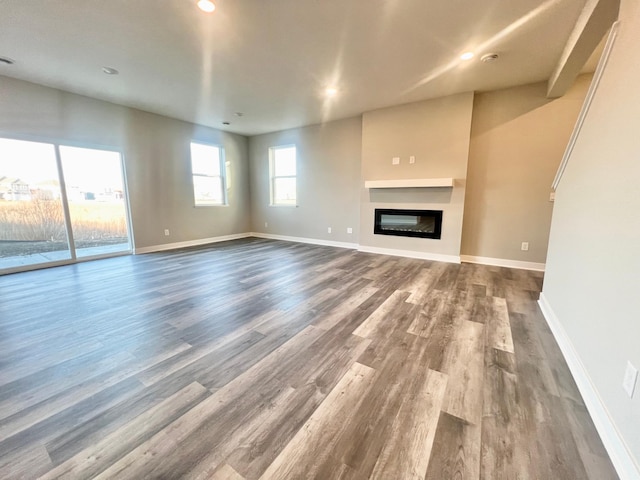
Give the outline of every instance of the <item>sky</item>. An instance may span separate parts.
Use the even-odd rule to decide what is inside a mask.
[[[101,191],[107,188],[123,190],[122,173],[119,152],[65,146],[61,146],[60,151],[66,183],[68,187],[79,187],[86,191]],[[50,144],[0,138],[0,176],[16,177],[31,185],[46,181],[58,180],[54,146]]]

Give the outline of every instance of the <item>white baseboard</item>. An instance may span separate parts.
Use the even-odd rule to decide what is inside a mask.
[[[613,422],[588,373],[558,317],[557,317],[543,292],[538,302],[541,310],[561,350],[584,401],[590,415],[614,466],[621,480],[640,480],[640,468],[635,462],[624,441]]]
[[[462,255],[462,256],[439,254],[419,251],[363,246],[356,243],[341,242],[319,239],[278,235],[259,232],[248,232],[244,233],[209,238],[144,247],[134,249],[134,254],[141,254],[190,247],[250,237],[278,240],[359,250],[362,252],[405,257],[452,263],[459,263],[463,262],[539,271],[544,271],[545,264],[484,257]]]
[[[134,254],[142,254],[154,252],[170,250],[194,246],[198,246],[213,243],[215,243],[244,238],[252,236],[250,233],[241,233],[239,234],[234,234],[222,236],[180,242],[137,248],[134,249]]]
[[[278,240],[359,250],[362,252],[421,259],[451,263],[459,263],[463,262],[539,271],[544,271],[546,264],[485,257],[470,256],[464,255],[460,256],[439,254],[408,250],[363,246],[356,243],[341,242],[319,239],[279,235],[257,232],[244,233],[180,242],[138,248],[134,248],[134,254],[142,254],[208,244],[250,237]]]
[[[330,241],[328,240],[307,238],[303,237],[297,237],[278,235],[256,232],[251,232],[250,236],[261,238],[293,242],[327,246],[351,249],[358,249],[358,244],[354,243]]]
[[[358,250],[362,252],[413,258],[451,263],[460,263],[460,256],[439,254],[418,251],[395,249],[383,248],[359,245]]]
[[[473,263],[511,268],[545,272],[545,264],[543,263],[528,262],[505,259],[486,257],[463,255],[461,255],[461,261],[467,263]]]

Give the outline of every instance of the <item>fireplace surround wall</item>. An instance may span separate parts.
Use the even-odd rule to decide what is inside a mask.
[[[462,94],[367,112],[362,116],[361,185],[359,248],[363,251],[442,261],[459,262],[470,137],[474,95],[472,91]],[[374,234],[375,209],[430,209],[443,211],[443,220],[440,239]]]

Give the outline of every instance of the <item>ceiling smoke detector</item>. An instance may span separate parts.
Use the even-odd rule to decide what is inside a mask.
[[[102,66],[102,72],[108,75],[118,75],[119,73],[120,72],[116,69],[111,67],[104,66],[103,68]]]
[[[485,63],[490,63],[496,61],[499,57],[500,56],[496,53],[487,53],[481,57],[481,61]]]

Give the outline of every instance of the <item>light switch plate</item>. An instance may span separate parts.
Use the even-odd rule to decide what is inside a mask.
[[[395,165],[399,165],[400,163],[400,157],[393,157],[392,160],[392,164]]]

